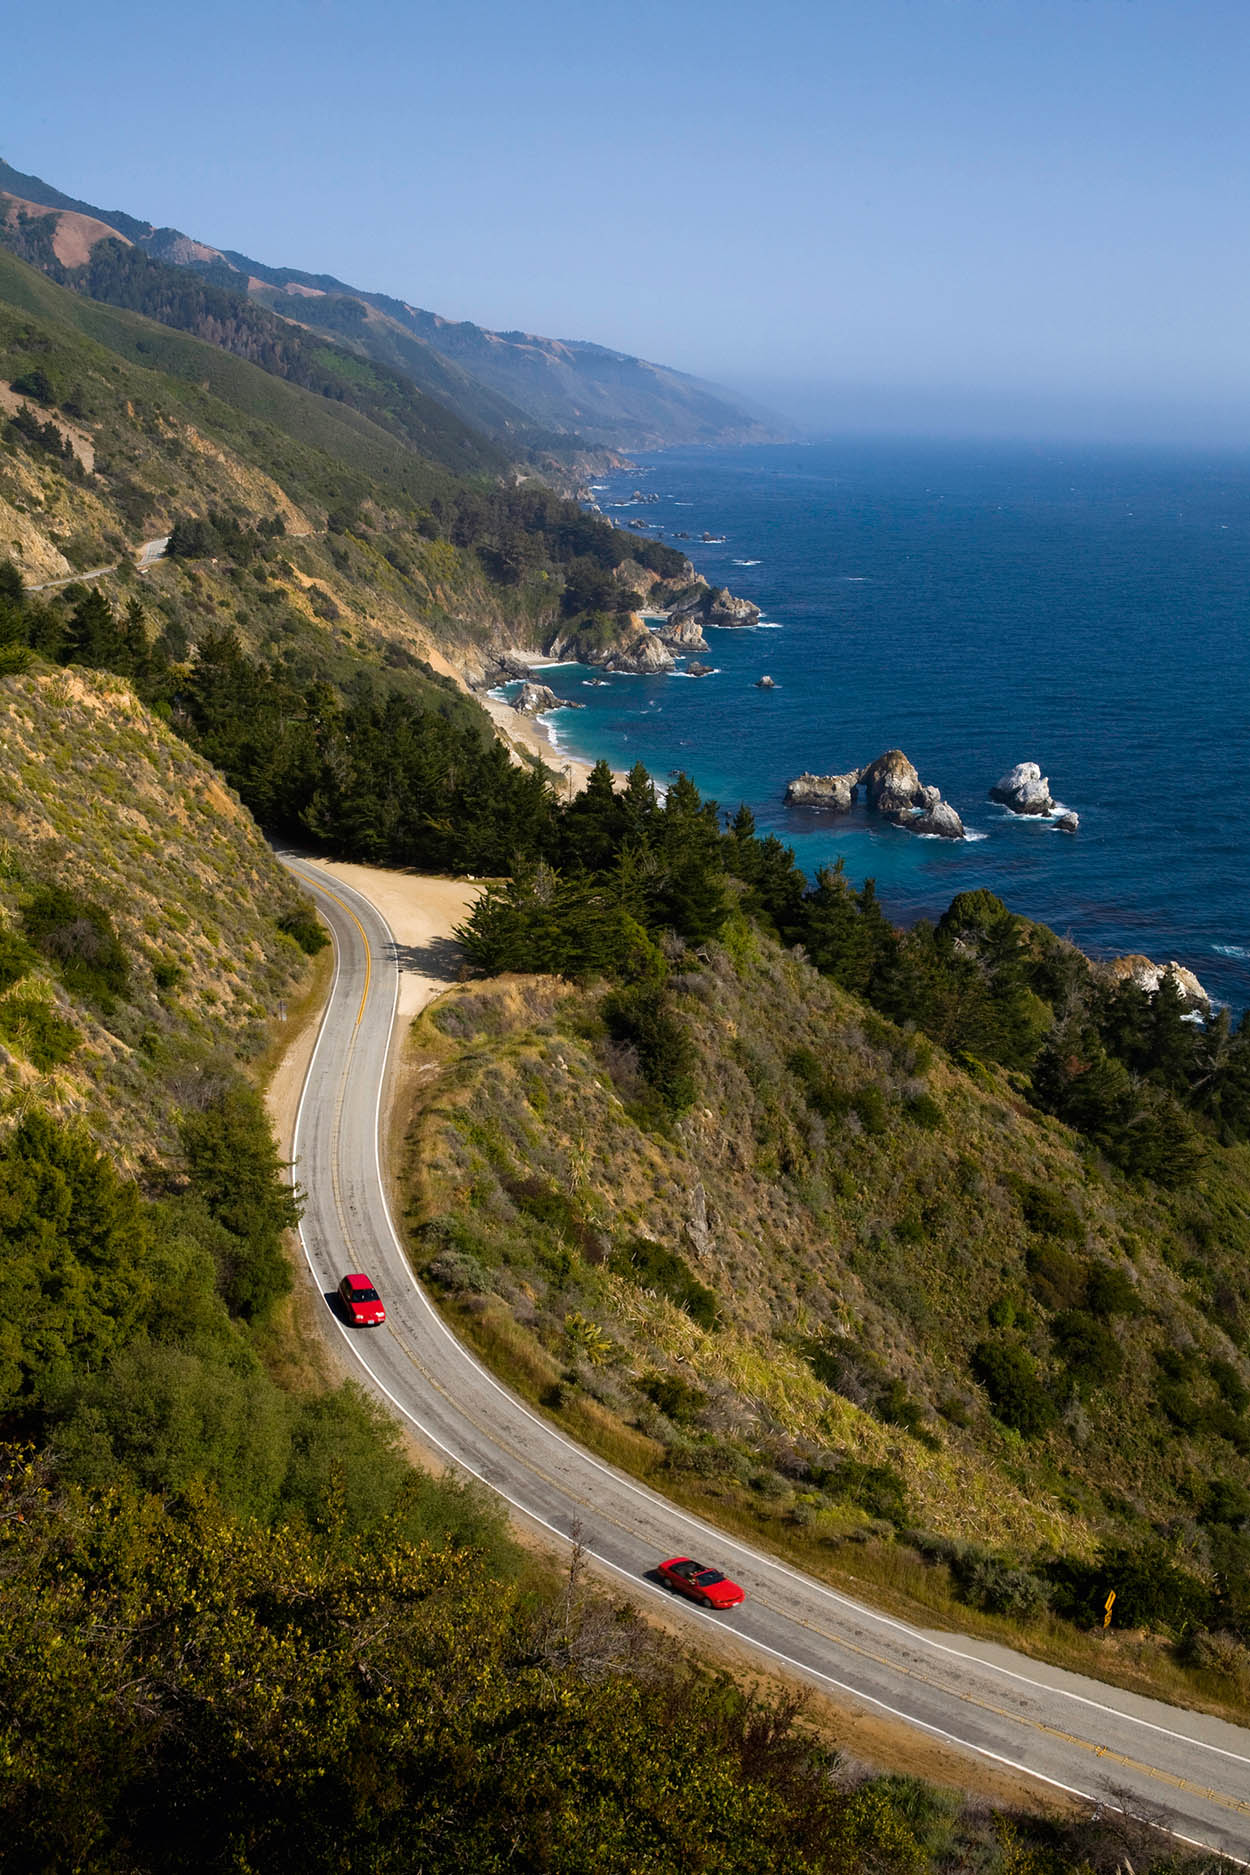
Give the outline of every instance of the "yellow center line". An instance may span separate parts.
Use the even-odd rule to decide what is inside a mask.
[[[321,891],[343,909],[355,924],[360,933],[364,943],[365,961],[365,980],[360,1004],[354,1026],[358,1029],[364,1013],[370,986],[372,965],[370,945],[368,935],[360,919],[350,906],[336,893],[331,891],[319,877],[316,882]]]

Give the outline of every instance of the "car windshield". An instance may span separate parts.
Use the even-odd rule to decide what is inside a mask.
[[[363,1303],[376,1302],[380,1299],[376,1291],[370,1287],[364,1288],[354,1288],[351,1293],[351,1298],[354,1302]]]
[[[699,1572],[694,1579],[698,1586],[709,1587],[720,1583],[726,1580],[722,1573],[708,1569]]]

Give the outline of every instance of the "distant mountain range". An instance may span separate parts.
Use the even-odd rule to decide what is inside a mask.
[[[59,280],[256,358],[264,346],[297,356],[291,328],[330,341],[335,351],[369,360],[384,376],[373,388],[388,405],[412,405],[413,399],[395,386],[398,378],[488,438],[509,457],[576,457],[579,453],[775,441],[787,434],[784,421],[747,405],[728,391],[680,372],[588,342],[556,340],[516,331],[499,332],[442,317],[393,297],[356,288],[330,275],[273,267],[234,251],[212,247],[184,233],[76,199],[0,160],[0,240]],[[159,274],[173,268],[234,301],[233,305],[163,289]],[[306,383],[313,361],[306,347],[295,370],[282,372]],[[286,340],[263,319],[262,310],[287,326]],[[117,254],[117,244],[138,251],[128,261]],[[135,264],[140,253],[158,274]],[[412,410],[395,420],[411,428]],[[98,249],[113,242],[104,265]],[[225,337],[214,336],[213,324],[228,329]]]

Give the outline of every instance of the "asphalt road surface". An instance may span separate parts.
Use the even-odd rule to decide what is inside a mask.
[[[444,1325],[410,1271],[389,1211],[380,1163],[379,1131],[398,988],[398,948],[381,914],[359,893],[289,859],[334,931],[337,969],[294,1129],[296,1174],[307,1196],[301,1234],[310,1274],[339,1327],[348,1363],[430,1446],[499,1493],[531,1525],[582,1545],[630,1588],[642,1607],[653,1594],[685,1618],[694,1637],[710,1621],[725,1625],[772,1672],[784,1671],[859,1709],[899,1719],[945,1742],[1099,1803],[1112,1785],[1133,1794],[1186,1839],[1250,1861],[1250,1731],[1047,1666],[990,1643],[920,1629],[854,1601],[668,1502],[578,1447],[494,1379]],[[648,1577],[660,1559],[685,1552],[721,1568],[745,1587],[746,1603],[723,1615],[704,1614],[676,1601]],[[333,1293],[342,1274],[362,1270],[372,1276],[388,1308],[387,1323],[379,1330],[350,1330],[334,1308]]]

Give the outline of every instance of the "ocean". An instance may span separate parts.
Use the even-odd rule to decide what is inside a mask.
[[[1250,455],[1151,454],[1092,448],[853,441],[820,445],[666,452],[603,480],[595,497],[616,522],[646,521],[649,535],[682,547],[701,573],[762,607],[760,628],[709,630],[711,676],[608,677],[566,664],[543,673],[557,695],[587,706],[546,718],[562,748],[621,767],[641,759],[661,784],[682,769],[727,810],[747,802],[761,831],[776,831],[808,871],[841,855],[853,880],[874,877],[883,903],[901,922],[939,914],[957,891],[983,886],[1099,957],[1135,951],[1189,965],[1214,997],[1240,1011],[1250,1004],[1250,872],[1245,861],[1250,767]],[[971,837],[960,843],[921,838],[856,813],[846,818],[784,806],[786,781],[804,771],[841,772],[897,746],[961,813]],[[1081,815],[1075,837],[991,805],[986,790],[1020,760],[1038,761],[1056,799]],[[635,488],[660,499],[628,506]],[[766,672],[777,688],[753,687]]]

